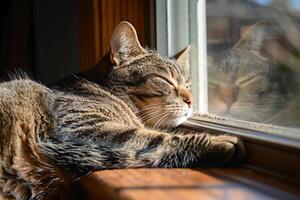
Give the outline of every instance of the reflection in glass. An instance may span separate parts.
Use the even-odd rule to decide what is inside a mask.
[[[300,10],[296,8],[300,1],[272,0],[274,1],[258,0],[233,0],[229,1],[219,0],[206,1],[207,7],[207,26],[208,72],[208,109],[209,113],[229,118],[290,127],[300,127],[300,31]]]

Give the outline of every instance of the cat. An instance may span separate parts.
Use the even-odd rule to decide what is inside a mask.
[[[290,104],[296,105],[299,103],[293,101],[297,93],[297,78],[293,72],[286,67],[277,65],[271,63],[266,56],[262,54],[262,45],[267,36],[266,31],[267,25],[263,23],[258,23],[251,26],[247,32],[232,48],[215,57],[215,62],[208,67],[209,75],[208,74],[209,84],[208,94],[209,104],[209,113],[229,118],[248,121],[287,126],[300,127],[300,118],[296,119],[291,119],[286,109],[294,110],[290,108]]]
[[[187,57],[188,49],[184,50],[175,60],[163,57],[155,52],[141,47],[134,27],[129,22],[121,22],[115,29],[112,35],[109,52],[105,57],[113,63],[106,72],[105,87],[81,78],[71,84],[63,91],[49,88],[41,84],[25,78],[20,78],[6,82],[0,83],[0,154],[1,158],[0,179],[0,192],[5,199],[75,199],[80,197],[72,195],[80,178],[96,170],[123,168],[152,167],[193,167],[215,164],[226,164],[240,161],[244,156],[245,151],[242,143],[237,137],[226,135],[212,135],[207,133],[185,132],[170,132],[161,130],[177,126],[183,122],[190,116],[192,107],[192,95],[186,87],[186,81],[184,67],[179,63],[187,63],[182,59]]]

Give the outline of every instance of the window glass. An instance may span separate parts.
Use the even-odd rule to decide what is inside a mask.
[[[208,113],[231,119],[262,123],[294,128],[300,128],[300,8],[300,0],[206,0],[206,7],[207,78],[207,109]]]

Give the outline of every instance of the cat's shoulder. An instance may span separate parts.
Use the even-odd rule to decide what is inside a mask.
[[[27,90],[25,91],[32,89],[46,89],[47,87],[43,85],[43,84],[33,80],[27,77],[21,76],[23,77],[17,76],[13,76],[15,77],[12,77],[7,80],[2,80],[0,83],[0,88],[14,89],[21,90]]]
[[[76,82],[75,80],[72,84],[68,84],[67,86],[63,87],[51,87],[53,90],[58,91],[66,95],[76,96],[93,100],[100,100],[107,99],[116,98],[110,91],[109,89],[98,84],[87,80],[82,78],[78,78]]]

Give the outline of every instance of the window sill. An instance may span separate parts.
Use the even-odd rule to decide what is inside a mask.
[[[270,140],[263,132],[237,128],[220,124],[207,120],[194,118],[186,122],[182,127],[186,129],[192,129],[198,132],[206,131],[211,132],[222,133],[226,132],[240,136],[245,143],[247,152],[246,160],[243,165],[239,167],[219,168],[187,169],[137,169],[107,170],[92,173],[90,176],[83,178],[80,182],[85,190],[89,200],[100,199],[108,200],[113,199],[139,200],[140,199],[150,200],[159,199],[163,200],[172,199],[184,200],[197,199],[232,199],[233,196],[236,199],[300,199],[300,150],[296,143],[287,143],[283,140]]]
[[[201,132],[206,131],[210,133],[218,133],[216,134],[225,133],[235,135],[242,139],[246,147],[246,158],[243,165],[244,166],[280,179],[287,180],[292,180],[299,183],[300,177],[300,140],[297,138],[279,136],[286,131],[293,130],[285,128],[266,125],[261,125],[253,123],[245,123],[241,121],[225,120],[221,121],[220,119],[213,119],[206,116],[196,115],[183,124],[182,128],[193,130],[197,132]],[[294,137],[298,135],[292,133]],[[294,131],[300,131],[295,129],[294,129]]]
[[[235,168],[184,169],[135,169],[113,170],[108,170],[96,172],[81,180],[81,183],[85,189],[89,200],[103,199],[108,200],[114,199],[139,200],[141,199],[146,200],[158,199],[163,200],[169,200],[173,199],[184,200],[197,199],[201,198],[202,200],[209,199],[236,199],[296,199],[300,198],[299,186],[294,183],[286,181],[285,182],[243,167],[237,167]]]

